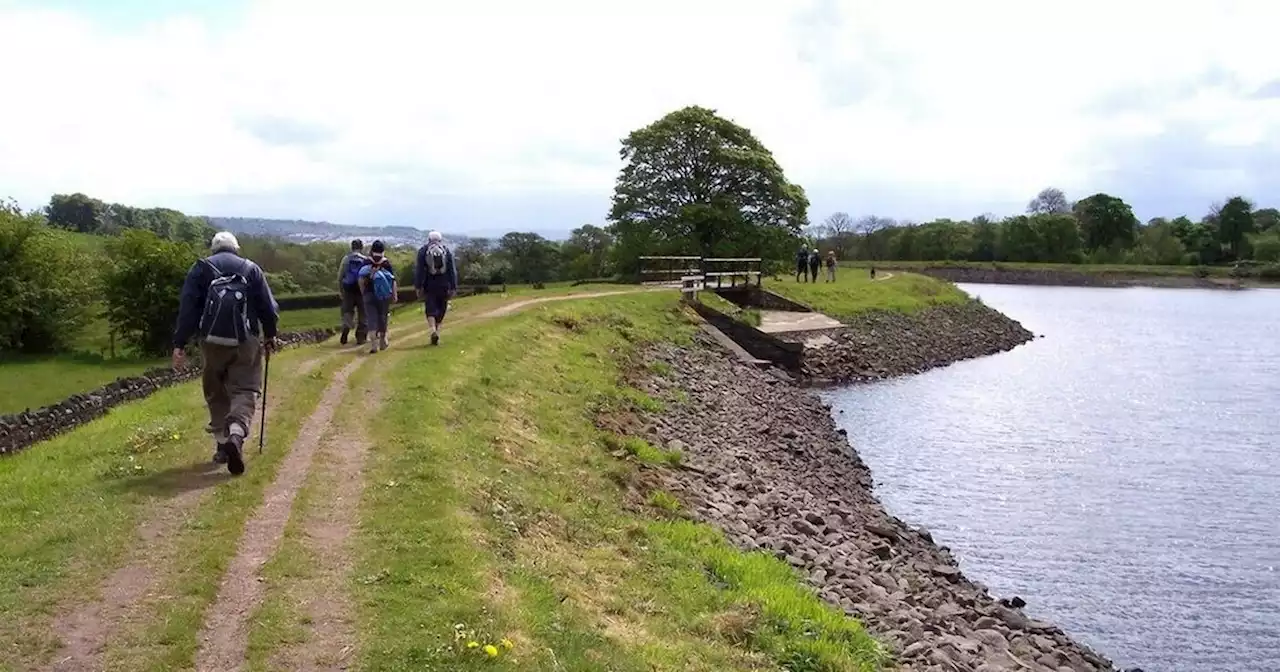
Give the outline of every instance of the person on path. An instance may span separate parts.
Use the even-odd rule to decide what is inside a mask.
[[[351,251],[343,257],[338,270],[339,293],[341,301],[342,330],[339,343],[346,346],[351,329],[355,328],[356,344],[364,344],[367,334],[367,316],[365,312],[365,305],[359,288],[358,275],[361,268],[367,264],[369,260],[363,253],[364,243],[359,238],[351,241]]]
[[[278,349],[277,334],[279,310],[263,272],[255,263],[239,255],[239,243],[232,233],[223,231],[213,236],[210,256],[195,263],[188,272],[182,289],[179,314],[172,340],[172,365],[176,370],[185,367],[185,347],[193,336],[199,336],[203,367],[202,384],[210,419],[207,431],[213,435],[215,443],[214,463],[226,463],[229,472],[238,475],[244,472],[243,445],[248,435],[258,396],[263,384],[263,353]]]
[[[809,253],[806,247],[802,246],[796,254],[796,281],[800,282],[803,277],[807,282],[807,269]]]
[[[431,332],[430,341],[433,346],[438,345],[440,329],[449,305],[449,300],[455,296],[458,284],[457,271],[451,250],[443,242],[442,235],[437,231],[431,231],[428,235],[428,243],[419,249],[416,259],[414,285],[419,299],[424,301],[426,320]]]
[[[835,281],[837,261],[834,250],[828,252],[826,259],[827,282],[834,283]]]
[[[819,272],[821,265],[821,257],[818,249],[814,248],[808,256],[808,261],[809,273],[814,283],[818,281]]]
[[[391,262],[384,255],[384,244],[379,239],[372,242],[369,262],[359,270],[358,274],[360,287],[364,297],[365,314],[368,319],[368,330],[370,338],[370,353],[374,354],[389,347],[387,335],[390,308],[396,301],[398,294],[398,285]]]
[[[876,276],[876,272],[874,266],[870,267],[870,278],[875,281]]]

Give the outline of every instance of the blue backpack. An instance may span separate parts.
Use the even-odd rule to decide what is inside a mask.
[[[359,272],[362,267],[369,263],[369,259],[360,253],[352,252],[347,259],[347,268],[342,283],[344,286],[353,287],[357,285],[359,277]]]
[[[395,277],[393,273],[385,268],[378,268],[372,274],[372,281],[375,297],[380,300],[385,300],[391,298],[394,294],[394,285]]]

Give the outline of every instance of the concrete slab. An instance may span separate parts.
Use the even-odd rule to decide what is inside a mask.
[[[759,367],[767,367],[771,365],[769,361],[759,359],[751,355],[728,336],[708,322],[702,321],[700,327],[723,347],[738,358],[742,362]]]
[[[761,310],[761,323],[759,329],[766,333],[785,333],[820,330],[838,329],[845,325],[830,317],[816,312],[798,312]]]

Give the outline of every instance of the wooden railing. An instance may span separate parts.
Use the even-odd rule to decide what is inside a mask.
[[[705,258],[693,256],[641,256],[640,261],[641,283],[647,285],[669,286],[682,289],[687,298],[696,298],[697,292],[706,289],[713,281],[715,289],[723,288],[727,280],[729,288],[754,284],[759,288],[762,280],[762,258]]]

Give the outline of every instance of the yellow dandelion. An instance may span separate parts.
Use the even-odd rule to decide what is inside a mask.
[[[466,645],[468,649],[475,649],[479,647],[480,645],[478,642],[474,641],[469,641]]]
[[[487,644],[489,645],[485,645],[484,650],[487,655],[491,657],[495,657],[499,654],[498,648],[491,644]]]
[[[181,434],[176,433],[172,434],[172,439],[175,440],[175,441],[180,439],[180,435]]]
[[[508,638],[503,638],[500,643],[505,648],[509,650],[514,647],[514,642]]]

